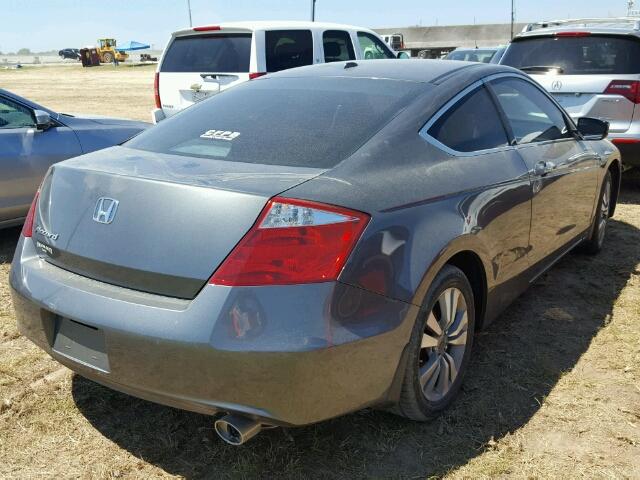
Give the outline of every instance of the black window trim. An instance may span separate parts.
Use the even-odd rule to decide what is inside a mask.
[[[559,104],[555,98],[535,82],[523,74],[505,72],[491,75],[474,82],[452,98],[432,116],[420,130],[419,134],[424,140],[451,155],[462,157],[476,156],[513,149],[519,149],[556,143],[581,140],[576,126],[572,119]],[[507,120],[506,115],[499,103],[494,91],[491,86],[491,82],[497,79],[507,77],[516,78],[529,83],[545,95],[561,113],[572,135],[566,138],[523,144],[518,144],[515,140],[512,130]],[[444,115],[460,101],[470,93],[483,86],[487,89],[507,134],[509,145],[506,146],[468,152],[461,152],[444,145],[428,133],[429,129]]]
[[[508,144],[503,146],[487,149],[476,150],[468,152],[463,152],[453,149],[442,143],[430,134],[429,131],[438,120],[445,115],[462,100],[469,95],[482,88],[486,88],[484,78],[473,83],[464,89],[452,98],[431,117],[424,126],[420,129],[419,134],[424,140],[451,155],[461,157],[470,157],[508,150],[515,148],[511,143],[511,138],[504,122],[503,115],[500,108],[496,105],[492,93],[487,89],[491,101],[495,108],[505,132]]]

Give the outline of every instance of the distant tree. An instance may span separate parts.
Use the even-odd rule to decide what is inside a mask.
[[[29,55],[32,53],[29,48],[22,48],[17,51],[18,56],[19,55]]]

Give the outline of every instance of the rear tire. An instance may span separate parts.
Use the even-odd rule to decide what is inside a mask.
[[[110,53],[108,52],[103,54],[103,63],[112,63],[113,61],[113,55]]]
[[[471,354],[475,324],[474,296],[470,283],[462,271],[454,266],[446,265],[435,278],[426,295],[420,315],[416,322],[411,337],[406,358],[405,373],[399,402],[394,411],[405,417],[417,421],[426,421],[433,417],[450,405],[459,392]]]
[[[608,220],[610,216],[612,184],[612,176],[610,171],[607,171],[602,184],[599,197],[598,204],[590,236],[582,245],[581,248],[586,254],[594,255],[600,252],[604,243],[605,234]]]

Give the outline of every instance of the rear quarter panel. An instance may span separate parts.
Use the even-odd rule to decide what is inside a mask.
[[[470,250],[480,258],[486,275],[487,299],[487,317],[491,318],[519,294],[527,283],[518,280],[529,265],[527,259],[531,213],[531,188],[527,168],[522,160],[513,149],[470,157],[453,156],[430,144],[417,133],[422,125],[406,123],[398,119],[395,125],[389,125],[352,157],[331,171],[293,189],[286,195],[346,206],[369,213],[372,219],[342,272],[339,280],[420,306],[429,285],[442,266],[457,253]]]

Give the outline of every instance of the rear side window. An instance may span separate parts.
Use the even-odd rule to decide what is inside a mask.
[[[640,73],[640,41],[630,38],[597,35],[582,37],[540,37],[516,41],[511,44],[504,56],[501,63],[533,73],[539,73],[554,68],[558,69],[559,73],[567,75],[594,74],[635,74]]]
[[[128,147],[155,152],[234,162],[304,167],[331,168],[354,152],[406,107],[413,98],[432,87],[419,83],[357,78],[315,77],[283,78],[257,80],[236,86],[197,104],[147,130],[124,145]]]
[[[327,63],[331,62],[342,61],[355,60],[355,54],[350,35],[347,31],[331,30],[323,32],[323,38],[324,58]]]
[[[460,152],[472,152],[502,147],[508,145],[508,139],[501,120],[492,100],[484,87],[480,87],[468,94],[438,119],[428,131],[429,135],[450,149]]]
[[[275,72],[283,70],[313,64],[313,43],[311,30],[278,30],[278,31],[265,31],[266,55],[267,72]]]
[[[533,85],[526,81],[514,78],[501,78],[491,82],[491,86],[497,97],[499,103],[507,118],[516,141],[521,144],[556,140],[573,137],[567,126],[564,115],[546,95]]]
[[[175,38],[168,48],[161,67],[161,72],[218,72],[241,73],[249,71],[251,51],[252,34],[231,34],[199,35]]]
[[[359,41],[362,59],[376,59],[395,58],[395,56],[381,40],[372,34],[365,32],[358,32],[357,35]]]

